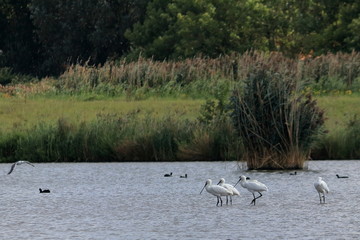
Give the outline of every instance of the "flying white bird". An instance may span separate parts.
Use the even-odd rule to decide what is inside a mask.
[[[329,191],[329,189],[325,181],[323,181],[321,177],[318,177],[318,181],[314,183],[314,186],[317,191],[319,195],[320,201],[320,203],[325,203],[325,193],[328,193]],[[321,195],[322,193],[322,197]],[[322,200],[323,198],[323,202]]]
[[[221,196],[227,196],[232,194],[232,192],[223,187],[222,187],[218,185],[212,185],[212,181],[211,179],[207,179],[205,184],[200,193],[201,194],[204,189],[205,188],[207,192],[217,197],[217,205],[216,203],[217,207],[220,201],[222,207],[222,201]]]
[[[253,199],[250,204],[256,204],[256,199],[257,199],[263,196],[262,195],[261,192],[266,191],[268,191],[268,189],[266,185],[256,180],[246,180],[248,179],[244,176],[240,176],[240,178],[238,182],[233,186],[235,187],[240,181],[241,186],[245,188],[252,193],[254,198]],[[259,193],[259,197],[255,197],[255,192]]]
[[[230,198],[230,202],[232,205],[232,196],[235,195],[240,195],[239,191],[233,186],[233,185],[225,183],[225,179],[224,178],[220,178],[220,180],[218,184],[218,185],[223,187],[232,192],[232,193],[230,196],[229,194]],[[227,195],[226,198],[226,204],[228,204],[228,197]]]
[[[34,165],[28,161],[27,161],[22,160],[18,161],[12,164],[10,171],[9,170],[8,174],[11,174],[17,165],[25,164],[25,163],[30,165],[34,167]]]

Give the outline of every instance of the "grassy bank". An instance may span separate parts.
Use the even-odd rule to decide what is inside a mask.
[[[186,119],[193,120],[198,117],[200,108],[205,101],[200,99],[195,100],[191,99],[151,99],[136,101],[129,101],[123,98],[111,98],[99,100],[92,100],[75,97],[58,97],[54,98],[42,97],[38,97],[27,99],[13,97],[9,98],[0,98],[0,122],[1,120],[0,132],[10,132],[19,129],[27,129],[41,122],[50,124],[54,124],[59,119],[65,119],[72,124],[77,124],[81,122],[90,122],[95,120],[100,116],[120,116],[132,113],[136,113],[141,117],[150,116],[156,119],[171,116],[178,119]]]
[[[241,143],[235,136],[231,123],[227,119],[216,114],[216,105],[209,104],[204,107],[205,100],[199,99],[179,99],[157,98],[138,101],[130,101],[123,98],[112,98],[97,100],[92,100],[76,97],[70,98],[58,97],[32,97],[27,99],[16,97],[8,97],[0,99],[1,140],[0,138],[1,161],[11,161],[22,158],[34,161],[156,161],[175,160],[179,161],[200,160],[236,160],[241,152]],[[360,125],[355,116],[360,116],[360,109],[357,104],[360,100],[360,96],[350,95],[340,95],[336,96],[318,96],[318,104],[326,110],[326,128],[328,133],[320,138],[313,152],[313,156],[319,159],[344,158],[358,158],[360,153],[353,150],[359,139],[353,137],[354,129],[359,129]]]
[[[227,104],[232,91],[236,86],[241,88],[247,76],[253,74],[255,69],[261,68],[295,78],[306,86],[305,90],[316,97],[321,108],[325,108],[325,126],[327,133],[318,139],[312,151],[312,157],[316,159],[349,159],[360,158],[360,139],[356,135],[360,130],[360,122],[357,118],[360,113],[358,105],[360,98],[360,54],[329,54],[314,58],[290,59],[278,53],[249,52],[242,55],[222,56],[216,59],[200,58],[186,59],[182,61],[157,62],[150,59],[140,59],[136,62],[119,61],[106,63],[102,66],[72,65],[58,78],[45,78],[40,80],[25,78],[18,76],[9,76],[11,84],[0,87],[0,161],[12,161],[23,158],[33,161],[157,161],[172,160],[182,161],[197,160],[237,160],[242,153],[241,140],[235,137],[235,132],[227,116]]]
[[[325,114],[326,120],[325,125],[328,131],[332,131],[337,129],[341,129],[345,128],[348,123],[355,115],[360,116],[360,109],[359,105],[360,101],[360,94],[353,94],[351,95],[337,95],[317,96],[319,106],[325,110]]]
[[[186,98],[182,99],[168,98],[153,98],[144,100],[130,101],[122,97],[103,99],[99,100],[79,97],[64,97],[35,97],[27,99],[15,97],[4,97],[0,98],[0,122],[1,120],[0,132],[12,131],[17,128],[25,129],[35,125],[39,122],[54,123],[61,118],[66,119],[70,123],[77,123],[85,121],[89,122],[95,120],[98,116],[105,115],[122,115],[132,113],[137,113],[141,116],[152,116],[154,119],[169,116],[179,119],[196,120],[200,115],[201,106],[207,101],[204,99],[194,99]],[[325,115],[326,119],[325,126],[327,130],[331,132],[337,129],[344,129],[355,115],[360,116],[360,109],[359,105],[360,99],[360,94],[354,94],[350,95],[324,95],[316,97],[319,106],[325,110]]]

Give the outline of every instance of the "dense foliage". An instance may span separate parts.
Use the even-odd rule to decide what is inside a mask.
[[[311,148],[316,136],[324,123],[324,112],[317,107],[316,101],[312,99],[311,94],[304,92],[300,84],[292,74],[276,73],[265,67],[258,66],[259,70],[249,76],[245,83],[243,93],[238,90],[234,91],[231,100],[232,118],[236,129],[241,138],[246,140],[244,143],[245,152],[243,158],[247,163],[249,169],[280,169],[303,168],[303,163],[309,158]]]
[[[196,1],[188,0],[80,0],[76,1],[60,0],[0,0],[0,67],[10,67],[15,73],[32,74],[37,76],[60,74],[68,64],[88,61],[92,64],[103,64],[106,60],[122,57],[137,58],[139,54],[159,60],[192,57],[198,55],[213,57],[234,52],[242,53],[250,49],[266,51],[278,51],[293,57],[301,53],[316,55],[339,51],[348,52],[360,50],[360,2],[353,0],[342,1],[338,0],[327,1],[313,0],[298,1],[294,0],[200,0]]]

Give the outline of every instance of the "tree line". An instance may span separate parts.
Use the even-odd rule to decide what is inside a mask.
[[[321,55],[330,52],[348,52],[360,50],[360,2],[355,0],[301,0],[195,0],[34,0],[0,0],[0,68],[8,68],[17,73],[39,76],[57,75],[63,72],[68,64],[85,62],[96,65],[102,64],[109,60],[124,58],[131,60],[137,59],[139,55],[157,60],[174,60],[200,56],[215,57],[235,52],[242,53],[251,49],[263,51],[278,51],[293,58],[301,54]]]

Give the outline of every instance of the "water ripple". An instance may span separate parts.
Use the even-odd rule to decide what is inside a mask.
[[[319,161],[309,163],[309,171],[299,171],[297,175],[291,177],[288,172],[247,172],[238,168],[235,162],[142,163],[86,163],[36,164],[35,168],[18,167],[12,175],[6,175],[10,164],[0,164],[1,181],[0,205],[3,221],[0,222],[0,237],[10,239],[190,239],[356,239],[360,238],[359,221],[360,214],[358,204],[359,189],[358,184],[360,178],[357,170],[360,166],[360,161]],[[200,196],[200,191],[206,179],[211,178],[215,182],[223,176],[228,183],[234,184],[243,173],[266,184],[269,189],[257,202],[256,206],[250,205],[252,194],[238,185],[241,196],[233,197],[233,205],[216,206],[216,198],[204,191]],[[321,175],[329,186],[331,192],[327,195],[326,204],[319,204],[319,198],[312,184]],[[39,194],[38,188],[51,188],[51,194]],[[336,173],[349,175],[349,179],[336,179]],[[174,177],[164,178],[163,173],[173,172]],[[179,178],[187,172],[189,178]]]

